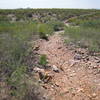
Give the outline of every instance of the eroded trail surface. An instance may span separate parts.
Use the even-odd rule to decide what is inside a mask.
[[[100,100],[100,72],[97,71],[100,69],[100,67],[99,66],[94,68],[94,70],[92,64],[89,63],[92,63],[92,60],[85,61],[78,59],[80,58],[75,59],[75,52],[72,50],[71,50],[64,45],[64,42],[62,38],[59,34],[60,33],[56,33],[56,34],[50,37],[49,40],[50,41],[40,40],[39,45],[40,47],[38,52],[39,54],[43,54],[47,55],[48,61],[51,67],[52,66],[56,66],[59,70],[59,72],[55,72],[52,70],[49,72],[53,74],[53,76],[50,82],[43,84],[41,82],[41,86],[43,86],[47,92],[46,93],[45,95],[51,98],[51,100]]]

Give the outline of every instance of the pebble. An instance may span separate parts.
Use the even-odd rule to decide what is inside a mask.
[[[95,93],[93,93],[92,96],[94,98],[98,95]]]
[[[81,60],[82,58],[82,56],[78,54],[74,56],[74,59],[77,60]]]
[[[70,73],[70,77],[72,77],[76,75],[76,73],[72,73],[71,75]]]
[[[59,74],[59,70],[57,66],[53,65],[52,68],[52,69],[54,72],[58,72]]]
[[[35,72],[44,72],[44,69],[43,69],[36,67],[33,69]]]

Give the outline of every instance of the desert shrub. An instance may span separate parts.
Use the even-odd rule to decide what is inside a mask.
[[[32,37],[32,35],[37,32],[37,25],[33,23],[28,22],[22,23],[9,23],[5,22],[7,23],[0,23],[0,67],[1,73],[5,73],[2,75],[7,75],[12,73],[17,67],[22,65],[23,63],[23,59],[24,57],[27,53],[27,51],[30,45],[29,46],[28,42]]]
[[[40,58],[40,65],[44,66],[45,67],[47,63],[47,59],[46,55],[41,55]]]
[[[8,78],[8,83],[10,86],[11,91],[10,92],[11,96],[22,97],[24,96],[27,89],[25,88],[27,88],[26,84],[27,86],[26,82],[27,84],[26,79],[26,67],[24,66],[19,66],[21,67],[17,67],[16,69],[12,74],[10,78]],[[20,94],[21,94],[21,95],[20,96]],[[20,98],[19,97],[19,99],[20,99]]]
[[[59,21],[51,21],[47,24],[49,24],[53,27],[54,31],[59,31],[64,29],[64,23],[63,23]]]
[[[81,26],[94,28],[99,28],[100,24],[100,20],[91,20],[93,21],[89,20],[87,20],[83,22],[82,21]]]
[[[100,13],[92,13],[94,14],[90,13],[92,14],[86,14],[74,17],[73,17],[69,19],[68,20],[69,23],[72,23],[72,25],[80,25],[88,27],[95,27],[93,28],[99,27],[100,23],[100,18],[99,20],[100,16]],[[91,20],[92,20],[92,21],[91,22]]]
[[[27,48],[27,47],[24,43],[23,45],[23,41],[18,39],[19,38],[16,38],[12,36],[9,34],[1,34],[0,43],[1,43],[0,46],[1,47],[0,52],[1,58],[0,56],[0,60],[1,64],[0,62],[0,68],[4,69],[1,71],[6,73],[5,74],[5,75],[8,74],[10,74],[15,68],[16,70],[16,67],[20,65],[22,61],[24,55],[25,55]]]
[[[42,38],[47,40],[49,35],[51,35],[53,33],[53,29],[50,25],[46,24],[39,24],[38,27],[38,31],[41,39]]]
[[[29,67],[25,66],[20,66],[15,69],[17,70],[14,70],[11,76],[11,77],[8,78],[7,83],[9,86],[9,92],[10,100],[26,100],[27,97],[27,100],[30,100],[30,98],[34,99],[32,98],[37,98],[37,100],[39,100],[41,99],[38,99],[38,95],[36,93],[37,90],[38,92],[39,86],[35,80],[33,76],[31,78],[27,73],[27,68]]]
[[[2,15],[1,17],[0,15],[0,22],[4,22],[7,21],[5,22],[10,21],[10,20],[11,19],[6,16]]]
[[[65,35],[67,35],[70,39],[70,41],[76,44],[77,44],[82,47],[86,47],[90,49],[88,50],[95,52],[99,52],[100,50],[100,45],[99,47],[100,42],[99,38],[100,34],[99,35],[100,31],[99,29],[91,28],[90,26],[89,28],[83,27],[66,27],[65,31]]]
[[[99,40],[100,32],[100,28],[99,30],[100,24],[100,18],[99,20],[100,16],[100,13],[98,13],[94,12],[96,13],[86,14],[75,17],[69,19],[68,22],[70,22],[72,26],[70,27],[66,27],[65,32],[65,34],[71,39],[67,40],[77,44],[82,47],[86,47],[88,48],[90,52],[100,52],[100,38]],[[78,25],[78,27],[75,26]]]
[[[17,22],[11,23],[7,22],[4,22],[0,23],[0,79],[7,83],[8,87],[10,87],[9,92],[9,97],[11,96],[10,100],[22,100],[22,99],[25,95],[28,92],[25,90],[29,89],[27,85],[28,83],[29,85],[29,79],[25,77],[28,76],[28,72],[27,67],[28,69],[29,65],[27,65],[24,59],[28,56],[30,52],[29,49],[32,48],[33,44],[32,43],[32,46],[30,42],[32,38],[32,41],[36,40],[35,37],[36,37],[38,32],[37,29],[37,24],[32,22]],[[26,72],[27,70],[27,74]]]

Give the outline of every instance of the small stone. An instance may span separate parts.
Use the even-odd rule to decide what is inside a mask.
[[[61,49],[63,47],[58,47],[58,49]]]
[[[77,60],[69,60],[69,62],[68,62],[70,65],[71,68],[73,66],[80,61]]]
[[[70,74],[70,77],[76,76],[76,73],[72,73],[74,74]]]
[[[81,60],[82,58],[82,56],[78,54],[74,56],[74,59],[77,60]]]
[[[97,66],[93,66],[93,69],[97,69],[99,67]]]
[[[43,82],[39,79],[38,82],[41,83]]]
[[[83,88],[78,88],[77,92],[84,92]]]
[[[52,69],[54,72],[58,72],[59,74],[59,70],[57,66],[53,65],[52,68]]]
[[[51,87],[53,88],[55,86],[52,85]]]
[[[37,45],[38,46],[34,46],[33,50],[38,51],[39,50],[39,46]]]
[[[51,67],[51,64],[48,63],[47,66],[50,67]]]
[[[93,93],[92,96],[94,98],[98,95],[95,93]]]
[[[43,69],[36,67],[33,69],[35,72],[44,72],[44,69]]]
[[[75,73],[75,71],[71,71],[74,73]]]

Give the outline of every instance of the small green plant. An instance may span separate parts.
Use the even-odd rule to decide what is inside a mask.
[[[38,29],[38,33],[39,31],[40,38],[48,40],[48,36],[52,34],[53,33],[53,29],[50,25],[46,24],[39,24]]]
[[[27,67],[25,66],[20,66],[22,67],[18,67],[12,74],[10,78],[8,78],[8,84],[10,87],[10,91],[9,91],[12,97],[13,95],[14,97],[19,99],[19,100],[24,97],[27,89],[27,84],[26,79],[27,81],[26,76],[26,71]],[[20,96],[20,94],[21,94],[21,95]]]
[[[41,65],[45,67],[48,62],[47,63],[47,59],[46,55],[41,55],[40,58],[40,65]]]

